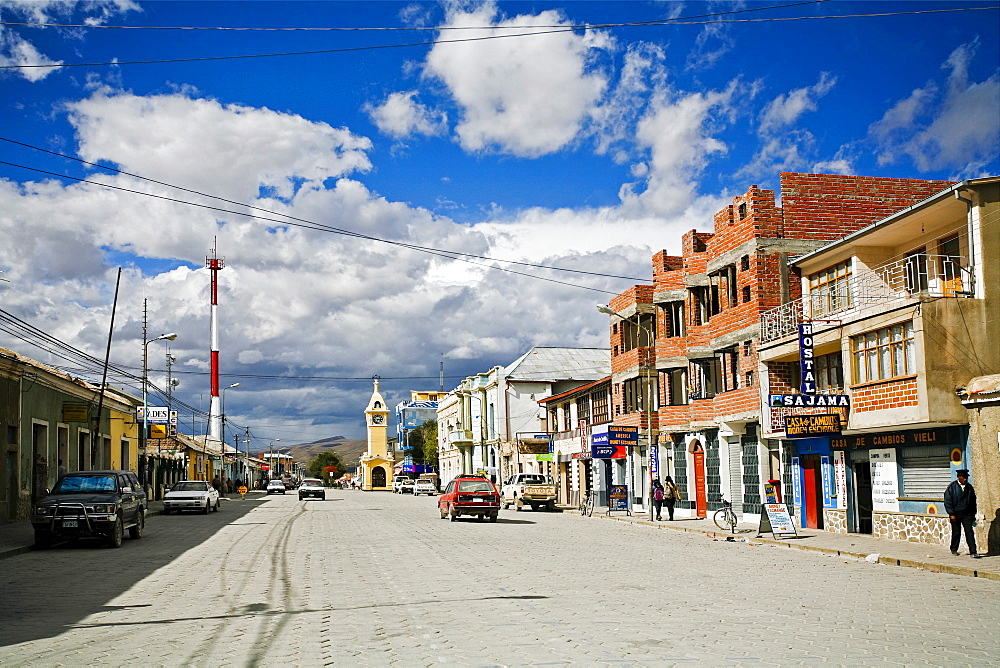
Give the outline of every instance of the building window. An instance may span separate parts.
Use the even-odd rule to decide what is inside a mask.
[[[592,420],[592,424],[601,424],[610,420],[608,405],[608,396],[603,392],[599,393],[591,394]]]
[[[752,340],[747,340],[743,342],[743,355],[748,358],[752,352]]]
[[[754,384],[754,371],[746,371],[745,374],[745,387],[752,387]]]
[[[577,410],[577,419],[589,422],[590,420],[590,399],[587,395],[576,400]]]
[[[685,335],[684,309],[684,301],[676,301],[668,303],[662,307],[665,325],[665,337],[670,338],[681,337]]]
[[[690,399],[705,399],[714,397],[720,390],[721,384],[721,364],[718,358],[691,361],[688,375],[689,381],[688,387]]]
[[[719,311],[718,285],[712,285],[708,287],[695,287],[690,289],[693,304],[692,325],[700,325],[707,324],[710,318]]]
[[[688,404],[687,372],[687,368],[673,368],[659,371],[660,385],[663,391],[663,404],[673,406],[684,405]]]
[[[726,278],[727,307],[733,307],[739,305],[738,296],[737,280],[736,278],[737,274],[735,265],[732,265],[725,268],[722,274]]]
[[[734,347],[720,352],[720,365],[722,372],[722,391],[729,391],[738,389],[740,372],[739,363],[738,347]]]
[[[750,302],[751,298],[751,286],[744,286],[742,289],[742,303],[746,303]]]
[[[624,393],[623,404],[623,409],[626,414],[650,410],[653,410],[653,406],[652,395],[655,395],[655,378],[639,377],[627,380],[623,384]]]
[[[747,207],[746,203],[741,203],[738,207],[738,216],[740,220],[741,220],[747,217]]]
[[[816,372],[816,388],[822,392],[840,392],[844,389],[842,361],[842,357],[839,351],[838,352],[825,355],[816,356],[814,359],[814,365]]]
[[[831,313],[850,307],[852,302],[850,284],[852,274],[851,261],[848,260],[808,276],[809,290],[813,316]]]
[[[749,255],[743,255],[740,260],[740,270],[746,272],[744,271],[749,271],[750,267],[750,259]]]
[[[911,374],[915,371],[913,328],[912,321],[870,332],[852,338],[852,350],[854,362],[854,383],[862,383],[887,379]]]

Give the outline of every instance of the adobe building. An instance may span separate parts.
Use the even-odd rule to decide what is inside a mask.
[[[788,263],[789,257],[804,255],[914,204],[952,185],[948,182],[782,172],[780,179],[781,206],[776,202],[774,191],[752,187],[715,215],[711,232],[690,231],[683,236],[679,257],[661,251],[653,256],[653,286],[635,286],[615,297],[608,306],[619,315],[610,321],[612,356],[612,418],[615,425],[636,425],[640,433],[636,469],[631,474],[637,500],[646,498],[651,455],[657,458],[655,469],[662,475],[672,475],[684,497],[677,505],[679,516],[707,517],[725,495],[745,521],[757,521],[762,508],[763,482],[777,479],[785,496],[792,495],[791,450],[762,431],[758,351],[761,313],[801,297],[801,279]]]

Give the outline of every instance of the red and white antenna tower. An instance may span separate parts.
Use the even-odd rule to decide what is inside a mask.
[[[210,316],[211,330],[211,400],[209,413],[208,438],[221,441],[221,428],[222,420],[220,404],[219,381],[219,349],[217,309],[218,305],[218,272],[225,266],[225,259],[217,257],[216,247],[212,247],[211,251],[212,255],[206,259],[206,267],[211,271],[211,311]],[[217,245],[217,238],[214,244]]]

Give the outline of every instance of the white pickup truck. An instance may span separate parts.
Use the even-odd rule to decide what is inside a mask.
[[[555,486],[550,476],[532,473],[519,473],[511,476],[502,487],[501,500],[504,509],[508,509],[513,504],[519,512],[526,505],[530,505],[536,512],[543,507],[551,511],[556,510],[556,491]]]

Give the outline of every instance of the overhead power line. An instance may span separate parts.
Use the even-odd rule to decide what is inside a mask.
[[[387,244],[492,269],[560,285],[614,295],[618,292],[568,282],[519,271],[510,268],[486,263],[509,263],[550,270],[562,271],[605,278],[624,279],[648,284],[649,279],[620,276],[498,259],[421,246],[383,239],[310,221],[302,222],[294,222],[302,219],[290,217],[285,214],[269,212],[273,215],[287,216],[283,218],[275,218],[184,200],[169,196],[146,192],[115,185],[67,175],[7,161],[0,161],[1,164],[104,188],[116,190],[185,205],[279,224],[363,239]],[[247,204],[232,202],[238,205],[261,211],[265,210]],[[223,199],[210,195],[202,195],[210,198]],[[477,258],[484,261],[478,262],[468,258]],[[182,190],[186,189],[165,184]]]
[[[231,204],[270,215],[279,216],[288,221],[296,221],[304,224],[310,229],[317,229],[407,248],[412,250],[427,251],[508,264],[607,278],[614,278],[649,283],[647,279],[567,268],[478,255],[384,239],[320,223],[238,201],[165,182],[61,153],[23,142],[0,136],[0,141],[6,142],[90,166],[110,172],[127,176],[151,183]],[[45,173],[98,185],[103,185],[74,177],[58,175],[52,172]],[[246,216],[245,213],[216,209],[220,211]],[[29,170],[42,171],[28,166],[14,165]],[[180,203],[202,206],[196,203],[174,200]],[[272,222],[283,222],[278,220],[260,218]],[[293,225],[287,221],[282,224]]]
[[[605,28],[668,25],[700,25],[720,23],[740,23],[868,18],[922,14],[934,14],[967,11],[988,11],[1000,8],[996,6],[984,7],[972,7],[840,15],[759,18],[755,19],[727,19],[694,21],[682,19],[667,19],[642,23],[602,24],[579,26],[566,26],[557,28],[533,29],[529,32],[450,39],[439,39],[405,43],[372,45],[326,49],[247,54],[158,59],[122,60],[70,63],[61,62],[12,65],[1,65],[0,69],[48,69],[68,67],[87,67],[220,61],[314,55],[403,48],[424,47],[438,45],[537,36],[576,31],[582,29],[601,29]],[[815,0],[815,2],[825,2],[830,0]],[[753,9],[757,11],[773,7]]]

